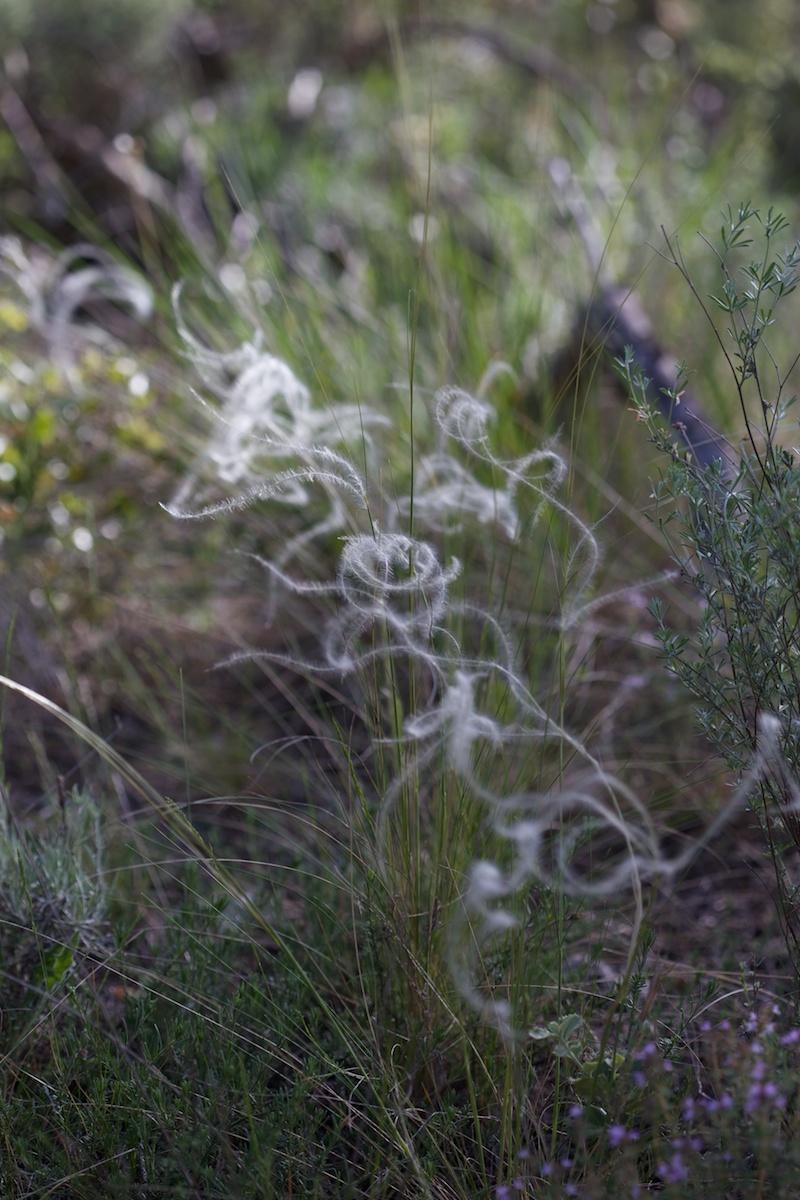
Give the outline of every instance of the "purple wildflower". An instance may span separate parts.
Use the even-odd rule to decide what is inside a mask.
[[[721,1097],[717,1098],[703,1097],[701,1100],[701,1104],[705,1112],[709,1114],[713,1114],[723,1110],[727,1110],[733,1108],[733,1097],[728,1093],[723,1093]]]
[[[688,1179],[689,1171],[679,1151],[676,1151],[671,1157],[668,1163],[661,1163],[657,1169],[657,1173],[662,1180],[666,1183],[681,1183]]]
[[[607,1133],[609,1145],[613,1148],[618,1148],[624,1141],[635,1141],[639,1139],[639,1132],[635,1128],[628,1130],[622,1125],[617,1124],[609,1126]]]
[[[780,1093],[776,1084],[772,1081],[752,1083],[748,1090],[747,1099],[745,1105],[745,1112],[752,1115],[762,1104],[770,1105],[775,1108],[782,1109],[786,1103],[786,1098]]]

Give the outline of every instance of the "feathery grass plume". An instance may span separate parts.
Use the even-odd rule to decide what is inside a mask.
[[[206,388],[220,405],[219,409],[198,395],[218,428],[209,439],[199,459],[167,507],[174,516],[202,518],[245,508],[258,501],[274,500],[290,508],[319,510],[311,489],[323,495],[323,513],[304,530],[290,537],[269,565],[275,583],[286,565],[313,541],[348,527],[347,499],[359,510],[367,507],[366,485],[348,457],[334,449],[362,439],[369,447],[372,427],[388,424],[384,416],[359,405],[318,406],[288,364],[263,348],[263,335],[258,330],[252,340],[229,352],[218,352],[204,345],[190,330],[181,310],[181,284],[174,287],[172,299],[176,323],[188,356]],[[216,500],[210,498],[220,485],[247,490]],[[270,610],[274,612],[274,596],[270,595]]]
[[[484,954],[502,937],[520,927],[510,904],[531,884],[561,890],[576,898],[604,899],[627,889],[638,890],[644,882],[678,879],[705,846],[710,845],[721,831],[748,804],[761,786],[777,785],[792,795],[785,811],[794,814],[800,811],[800,782],[788,768],[782,746],[784,732],[781,720],[769,714],[761,714],[758,721],[758,743],[749,767],[724,806],[709,825],[681,854],[671,856],[663,847],[646,809],[631,790],[596,764],[583,778],[560,790],[501,797],[484,793],[484,799],[495,814],[495,829],[513,848],[512,868],[505,872],[493,861],[478,861],[471,866],[463,896],[462,918],[452,928],[451,967],[466,999],[484,1017],[493,1022],[506,1039],[518,1038],[508,1001],[497,999],[476,981],[486,976],[481,967]],[[603,861],[600,876],[588,876],[574,867],[574,852],[589,839],[607,835],[602,843],[611,862]],[[554,732],[574,747],[578,744],[563,730]],[[608,834],[616,835],[617,846],[608,847]],[[490,730],[493,741],[502,739],[495,726]],[[631,955],[637,948],[635,936],[631,942]],[[634,816],[622,808],[626,802]]]
[[[492,453],[489,442],[489,426],[495,415],[493,407],[482,397],[485,381],[475,397],[457,387],[446,387],[437,391],[434,402],[434,415],[440,448],[432,454],[421,456],[416,467],[414,496],[399,500],[398,511],[405,516],[413,507],[414,515],[434,532],[462,530],[465,520],[473,515],[482,524],[492,524],[500,527],[511,542],[520,535],[517,493],[522,486],[534,487],[544,499],[550,498],[565,476],[567,466],[554,448],[547,446],[511,463],[501,463]],[[452,453],[453,444],[498,471],[505,477],[505,487],[483,485]],[[541,482],[532,482],[527,473],[534,467],[542,467]]]
[[[309,391],[286,362],[264,349],[262,331],[255,332],[254,339],[229,352],[217,352],[202,344],[190,330],[181,310],[182,284],[175,285],[172,297],[177,329],[186,348],[185,352],[207,389],[223,407],[217,409],[198,397],[221,427],[218,436],[211,436],[202,456],[211,466],[214,477],[223,483],[238,485],[260,482],[271,469],[271,459],[289,456],[302,460],[307,453],[318,454],[321,446],[329,452],[337,445],[350,445],[365,437],[369,443],[371,427],[389,423],[385,417],[359,405],[315,406]],[[192,496],[200,481],[190,474],[175,502],[176,507],[195,502]],[[299,495],[285,502],[302,505],[306,496]]]
[[[105,342],[109,337],[100,326],[77,321],[80,310],[92,302],[105,301],[127,308],[136,321],[145,321],[153,311],[153,292],[145,280],[130,268],[124,267],[98,247],[87,244],[74,245],[55,257],[38,248],[29,255],[15,236],[0,237],[0,273],[12,281],[21,293],[31,327],[46,340],[52,360],[74,389],[80,388],[80,373],[76,366],[76,345],[94,341]]]
[[[415,513],[428,520],[430,529],[442,529],[443,513],[454,514],[446,528],[462,529],[463,519],[472,514],[483,524],[496,524],[512,542],[520,538],[519,492],[525,488],[537,498],[527,526],[530,533],[548,505],[563,518],[575,535],[568,553],[564,576],[561,624],[564,630],[574,627],[594,610],[626,594],[626,589],[588,600],[600,562],[600,548],[593,531],[555,494],[567,475],[567,464],[553,441],[507,463],[497,458],[490,447],[489,428],[496,413],[484,396],[489,384],[505,364],[497,364],[487,373],[473,396],[456,387],[441,388],[436,394],[434,412],[441,447],[436,454],[420,458],[416,479],[422,486],[421,494],[415,489],[413,504]],[[448,441],[489,466],[506,481],[503,487],[482,485],[448,450]],[[656,584],[674,577],[674,572],[665,572],[647,583]],[[409,511],[412,502],[401,501],[400,512]]]

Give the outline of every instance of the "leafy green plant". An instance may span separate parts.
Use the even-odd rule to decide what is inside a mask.
[[[615,1081],[616,1105],[614,1119],[599,1125],[591,1105],[573,1104],[563,1122],[556,1147],[543,1161],[532,1154],[522,1156],[514,1180],[495,1189],[496,1200],[515,1200],[520,1194],[534,1196],[612,1198],[622,1195],[637,1200],[655,1190],[662,1196],[700,1198],[732,1196],[761,1200],[794,1196],[798,1161],[794,1141],[797,1130],[795,1059],[800,1030],[787,1025],[779,1006],[754,1003],[739,1020],[705,1018],[695,1023],[679,1042],[652,1038],[642,1043]]]
[[[20,827],[11,814],[6,793],[0,803],[0,1001],[4,1014],[2,1031],[3,1053],[16,1052],[27,1031],[34,1027],[37,1019],[70,985],[74,987],[108,951],[109,945],[101,855],[102,849],[98,811],[87,796],[75,793],[65,801],[60,814],[53,814],[52,832],[39,837]]]
[[[671,465],[654,490],[658,525],[701,603],[701,621],[695,634],[674,630],[662,603],[653,602],[661,644],[670,668],[696,697],[698,722],[712,744],[740,776],[761,754],[765,768],[752,797],[775,865],[787,936],[797,960],[799,930],[794,905],[795,884],[783,849],[800,845],[800,741],[796,738],[800,714],[800,518],[800,474],[790,413],[796,397],[787,394],[787,383],[797,359],[782,371],[769,342],[779,309],[796,288],[800,274],[800,244],[778,249],[788,223],[772,209],[764,216],[747,204],[727,211],[716,254],[724,280],[709,308],[695,290],[678,243],[667,242],[666,254],[683,275],[712,323],[714,312],[723,312],[727,327],[714,335],[733,376],[745,436],[740,446],[730,443],[729,455],[703,471],[679,446],[652,409],[647,380],[635,373],[630,352],[620,364],[655,441],[671,457]],[[679,422],[684,368],[670,397],[674,424]]]

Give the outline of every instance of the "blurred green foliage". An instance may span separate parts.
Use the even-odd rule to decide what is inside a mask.
[[[140,75],[163,70],[177,22],[191,10],[191,0],[72,0],[1,0],[0,5],[0,53],[12,73],[24,70],[22,62],[14,63],[13,56],[22,50],[27,58],[27,65],[46,108],[62,104],[62,115],[92,118],[88,100],[97,98],[96,88],[122,91]]]

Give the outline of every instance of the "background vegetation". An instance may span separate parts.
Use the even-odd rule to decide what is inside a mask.
[[[5,1196],[236,1197],[785,1196],[797,1195],[795,584],[792,238],[796,235],[798,21],[792,3],[557,2],[434,4],[187,2],[1,2],[0,478],[5,676],[0,897],[0,1185]],[[603,252],[602,276],[637,292],[671,360],[684,360],[705,413],[749,465],[728,507],[638,393],[639,414],[585,315],[599,278],[553,175],[553,160],[569,164]],[[436,548],[429,578],[415,537]],[[791,225],[763,230],[772,205]],[[341,564],[343,546],[375,555]]]

